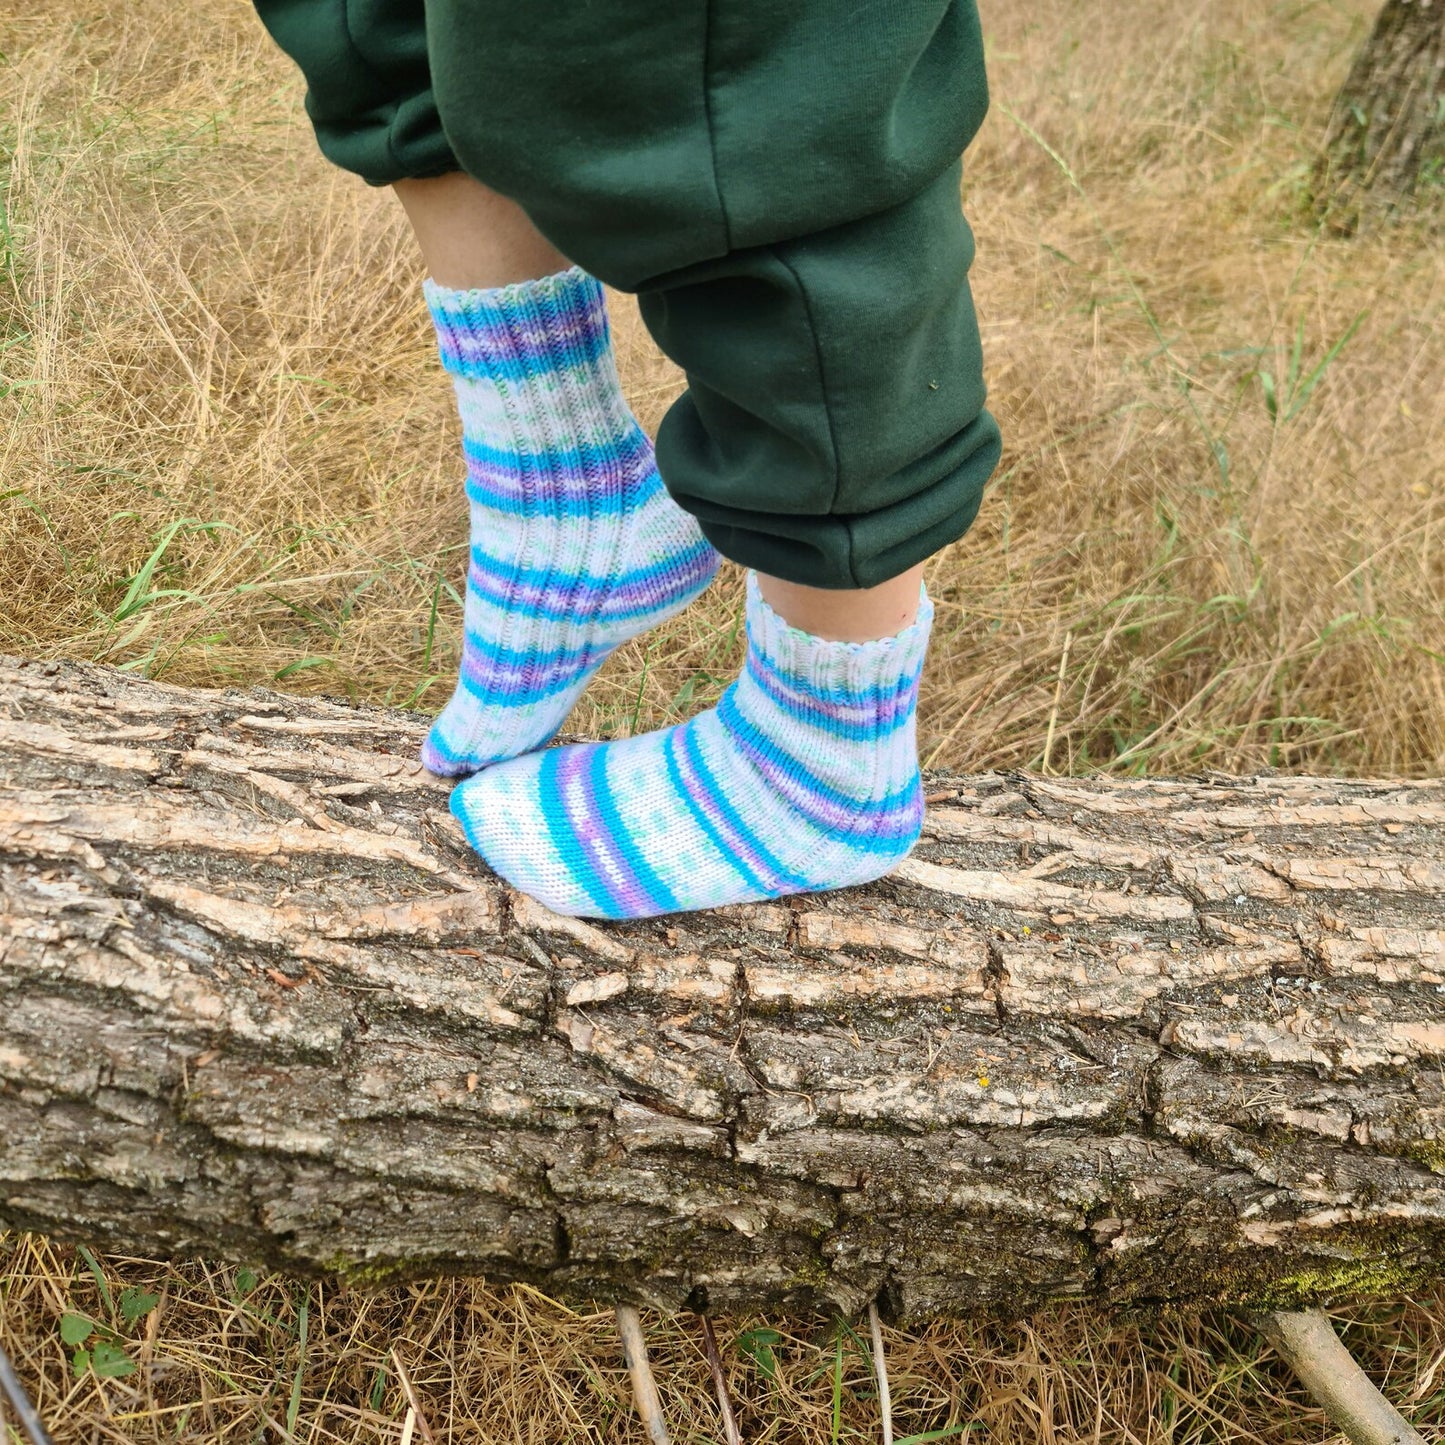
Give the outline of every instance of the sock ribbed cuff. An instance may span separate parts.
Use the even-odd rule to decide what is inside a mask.
[[[464,447],[472,477],[505,475],[541,500],[560,490],[581,495],[651,484],[652,452],[623,395],[612,348],[604,292],[599,282],[578,267],[551,276],[492,289],[452,290],[429,280],[423,283],[443,363],[453,378],[463,425]],[[496,500],[485,487],[472,499],[486,504]]]
[[[799,689],[818,698],[864,698],[885,691],[893,693],[909,682],[917,683],[925,659],[934,609],[925,589],[920,584],[920,602],[917,617],[907,628],[892,636],[864,642],[845,642],[822,639],[790,625],[762,598],[755,572],[749,572],[747,580],[747,629],[750,653],[757,653],[774,673],[785,677]]]
[[[442,363],[452,375],[508,381],[556,370],[595,366],[610,357],[610,337],[603,288],[595,278],[576,266],[547,277],[496,288],[459,290],[445,287],[428,278],[422,286],[436,328]]]

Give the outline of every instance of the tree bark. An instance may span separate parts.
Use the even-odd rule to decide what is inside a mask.
[[[1433,178],[1435,185],[1445,187],[1445,0],[1386,0],[1371,33],[1360,50],[1334,104],[1327,129],[1320,175],[1321,191],[1333,222],[1339,229],[1354,230],[1366,209],[1394,210],[1415,194],[1423,179]]]
[[[1015,1314],[1062,1295],[1129,1309],[1184,1302],[1289,1305],[1406,1290],[1445,1272],[1445,784],[1274,777],[1131,781],[932,775],[926,838],[892,878],[865,889],[615,926],[559,918],[486,874],[446,811],[446,788],[414,763],[422,727],[409,715],[265,693],[187,691],[77,664],[0,664],[0,1223],[153,1255],[226,1257],[365,1281],[463,1270],[530,1282],[564,1296],[720,1310],[856,1309],[876,1295],[896,1319],[964,1311]]]

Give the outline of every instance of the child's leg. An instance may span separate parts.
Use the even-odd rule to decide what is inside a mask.
[[[834,0],[742,0],[707,6],[660,6],[649,0],[538,9],[489,0],[428,0],[429,33],[456,42],[433,46],[440,109],[466,168],[517,199],[558,246],[613,284],[638,291],[644,321],[689,382],[657,436],[666,484],[724,554],[757,570],[748,594],[748,663],[716,708],[675,729],[609,744],[560,749],[504,763],[461,784],[452,805],[481,854],[515,885],[567,913],[636,917],[855,883],[885,874],[917,839],[922,810],[914,709],[930,617],[918,591],[918,564],[967,529],[1000,449],[997,429],[985,410],[981,355],[966,278],[973,241],[961,214],[959,156],[985,113],[982,42],[972,0],[838,8]],[[466,34],[485,34],[495,67],[462,58]]]
[[[616,746],[563,749],[490,770],[456,793],[453,805],[475,847],[498,872],[560,912],[628,918],[867,881],[888,871],[912,846],[922,813],[912,709],[927,636],[927,618],[919,625],[921,566],[868,590],[827,590],[763,576],[748,590],[749,665],[718,708],[672,730]],[[450,286],[488,287],[492,306],[505,296],[537,299],[549,282],[513,285],[562,261],[517,207],[464,176],[397,184],[433,278]],[[477,668],[495,660],[499,641],[538,666],[550,639],[535,636],[534,609],[481,593],[475,575],[468,588],[468,653],[456,697],[435,727],[424,756],[430,768],[449,771],[448,730],[468,736],[472,758],[506,751],[480,742],[526,712],[477,695]],[[473,569],[479,546],[494,552],[505,512],[475,508]],[[464,420],[477,424],[477,403],[466,388],[489,385],[489,377],[461,372],[457,382]],[[586,414],[551,411],[552,429],[566,437],[587,432]],[[662,512],[666,531],[682,514],[656,494],[643,503]],[[440,312],[444,360],[455,369],[459,351]],[[573,704],[570,687],[548,715],[549,730]],[[533,599],[538,607],[563,600],[564,583]],[[477,430],[496,439],[509,429],[501,418]],[[538,426],[546,433],[549,407],[536,399]],[[624,575],[609,584],[613,595],[631,592]],[[488,324],[506,331],[507,317],[490,311]],[[562,535],[578,541],[575,515]]]
[[[373,184],[395,186],[433,278],[426,287],[444,364],[453,377],[464,427],[470,524],[462,665],[456,692],[429,734],[422,759],[432,770],[456,776],[542,745],[559,726],[598,666],[614,647],[680,609],[706,585],[719,561],[692,519],[662,489],[650,446],[621,397],[600,286],[539,233],[520,206],[464,174],[441,123],[433,88],[425,0],[256,0],[262,19],[308,78],[307,110],[324,154]],[[468,32],[468,54],[486,45],[484,33]]]
[[[711,580],[719,560],[694,521],[671,500],[658,477],[651,446],[626,405],[616,373],[601,286],[554,250],[516,205],[462,174],[396,184],[432,276],[425,287],[445,366],[453,376],[463,425],[471,525],[459,684],[423,745],[423,762],[434,772],[457,776],[539,747],[557,730],[610,650],[684,608]]]
[[[337,0],[257,0],[296,58],[321,35],[309,109],[326,153],[382,183],[452,168],[394,170],[397,153],[426,153],[442,134],[461,168],[515,199],[552,244],[614,286],[639,291],[644,321],[690,382],[658,434],[667,484],[717,547],[765,576],[749,587],[749,664],[717,709],[663,734],[506,761],[459,786],[452,801],[482,852],[519,886],[574,912],[625,917],[833,886],[879,876],[913,843],[922,815],[913,716],[930,609],[889,636],[873,614],[908,611],[889,588],[912,588],[911,569],[970,525],[1000,442],[984,403],[980,349],[966,277],[973,241],[959,209],[959,157],[987,108],[980,32],[973,0],[853,8],[842,21],[833,0],[739,0],[731,5],[659,6],[652,0],[532,8],[496,0],[389,0],[366,9],[375,27],[358,38],[353,9]],[[424,12],[426,92],[381,104],[350,72],[361,56],[393,77],[417,71],[416,18]],[[383,131],[363,166],[355,138]],[[804,631],[835,617],[853,620],[829,631]]]
[[[458,170],[436,177],[398,179],[392,187],[404,209],[431,279],[443,288],[486,289],[533,281],[568,269],[570,262],[537,230],[520,206]]]

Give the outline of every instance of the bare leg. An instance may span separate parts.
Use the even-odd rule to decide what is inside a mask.
[[[818,589],[759,574],[759,589],[765,601],[786,621],[805,632],[830,641],[861,642],[892,636],[911,625],[917,616],[923,568],[921,564],[874,588],[854,590]]]
[[[398,181],[393,188],[407,215],[433,280],[454,289],[491,288],[540,278],[568,268],[569,261],[538,232],[521,207],[460,171],[438,177]]]

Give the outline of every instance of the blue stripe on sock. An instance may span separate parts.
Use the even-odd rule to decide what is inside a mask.
[[[636,588],[677,571],[682,566],[690,563],[695,553],[701,553],[710,544],[700,543],[686,552],[670,555],[659,562],[627,571],[619,575],[586,573],[559,578],[556,568],[536,568],[517,565],[486,554],[479,544],[471,547],[471,565],[488,577],[504,579],[518,586],[542,589],[554,587],[561,581],[579,591],[590,590],[606,595],[625,589]]]
[[[514,684],[494,685],[468,676],[464,668],[459,681],[469,697],[484,705],[518,708],[539,704],[560,696],[572,688],[582,686],[601,665],[605,655],[592,664],[575,673],[563,673],[544,685],[523,689]]]
[[[602,659],[600,655],[612,649],[591,641],[574,648],[558,648],[547,651],[511,648],[494,639],[483,638],[469,629],[465,633],[465,643],[472,656],[474,665],[484,660],[495,667],[520,672],[530,667],[541,670],[576,668],[580,670]]]
[[[432,748],[448,763],[457,764],[472,762],[473,758],[468,753],[457,753],[440,736],[438,725],[434,723],[427,736],[426,742]]]
[[[554,475],[540,465],[533,473],[538,480],[530,495],[498,487],[469,473],[463,487],[468,504],[511,516],[557,519],[583,518],[614,519],[634,511],[643,504],[649,494],[634,482],[594,478],[577,491],[558,485]]]
[[[702,589],[699,580],[691,576],[688,585],[663,594],[648,602],[624,608],[607,607],[605,598],[597,608],[595,616],[577,607],[576,602],[552,604],[544,598],[527,599],[526,610],[529,616],[552,623],[581,625],[588,622],[601,627],[611,628],[653,616],[676,604],[678,600],[689,592]],[[506,614],[512,605],[505,594],[487,591],[472,583],[472,593],[479,601]]]
[[[683,779],[676,757],[677,739],[689,737],[691,730],[686,724],[671,731],[663,748],[668,777],[678,797],[682,799],[698,824],[726,863],[753,888],[766,895],[776,893],[776,885],[765,880],[746,864],[745,860],[737,856],[735,846],[723,837]],[[690,758],[693,768],[697,771],[697,763]]]
[[[579,495],[558,490],[544,490],[525,501],[507,492],[490,487],[469,476],[465,484],[465,494],[469,503],[507,514],[543,517],[568,518],[615,517],[635,510],[639,503],[637,495],[630,489],[619,487]]]
[[[810,890],[817,887],[812,881],[788,870],[743,822],[706,764],[692,727],[687,727],[687,735],[684,742],[689,762],[703,783],[709,798],[725,821],[776,876],[779,881],[801,890]],[[779,890],[776,883],[768,892],[775,893]]]
[[[890,701],[906,693],[917,684],[921,671],[921,662],[900,675],[892,685],[871,686],[862,690],[840,685],[820,687],[811,682],[804,684],[809,700],[816,699],[821,705],[860,706],[879,700]],[[781,687],[796,687],[796,680],[777,666],[761,651],[754,647],[749,650],[748,667],[758,675],[773,679]]]
[[[459,346],[448,334],[447,330],[463,334],[477,325],[463,313],[440,313],[434,310],[432,314],[439,333],[438,347],[443,366],[450,372],[474,378],[517,383],[563,371],[595,366],[610,351],[610,338],[605,331],[589,333],[587,328],[581,328],[559,345],[529,348],[524,344],[511,356],[499,354],[497,343],[508,344],[508,338],[497,338],[488,352],[485,337],[466,337]]]
[[[641,854],[623,821],[611,792],[607,777],[605,748],[598,746],[589,764],[594,804],[615,856],[631,873],[635,882],[660,912],[676,912],[683,906],[660,876]]]
[[[493,447],[477,436],[463,434],[463,450],[466,460],[502,472],[518,472],[526,463],[538,469],[566,473],[582,479],[622,464],[628,465],[645,461],[651,464],[651,444],[638,428],[635,433],[598,443],[581,443],[575,446],[551,447],[539,452],[522,454],[509,447]]]
[[[749,746],[779,768],[794,776],[816,797],[836,807],[858,811],[861,803],[856,796],[838,791],[804,768],[795,755],[780,748],[753,723],[742,715],[735,700],[735,684],[724,692],[717,707],[718,716],[730,730],[744,736]],[[917,780],[911,780],[905,786],[879,799],[865,800],[862,805],[868,813],[879,814],[895,810],[910,801]]]
[[[608,628],[650,617],[676,605],[679,600],[701,591],[717,570],[717,559],[709,544],[701,543],[656,566],[621,573],[600,588],[589,577],[561,578],[555,573],[539,573],[549,580],[528,583],[524,572],[476,569],[480,576],[468,576],[469,595],[506,616],[522,609],[531,617],[555,623],[588,624]],[[626,606],[620,603],[632,593],[643,599]],[[659,580],[667,580],[670,585],[658,587]]]
[[[791,718],[834,737],[850,741],[883,740],[908,723],[912,715],[912,707],[896,708],[893,716],[885,721],[875,717],[852,720],[830,716],[823,710],[791,695],[771,676],[753,667],[754,658],[750,658],[748,664],[753,683],[770,703]],[[849,705],[863,707],[873,701],[875,708],[892,700],[886,696],[877,700],[851,701]]]
[[[609,883],[598,871],[566,814],[564,795],[557,776],[565,749],[550,749],[543,753],[536,778],[536,787],[542,815],[553,845],[574,879],[605,916],[618,916],[620,904]],[[547,806],[548,797],[555,800],[555,806]]]

